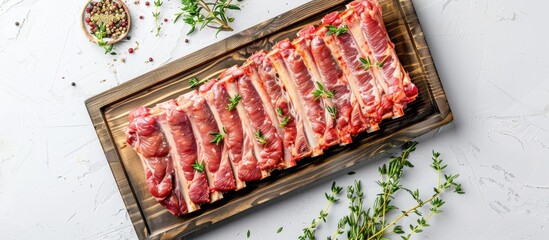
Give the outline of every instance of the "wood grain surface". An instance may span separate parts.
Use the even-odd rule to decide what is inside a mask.
[[[124,132],[128,123],[127,118],[129,111],[139,106],[151,107],[158,103],[178,96],[189,91],[188,78],[195,77],[202,79],[216,77],[223,69],[241,63],[254,52],[261,49],[268,50],[274,43],[285,38],[295,38],[295,33],[305,25],[317,23],[329,11],[342,10],[348,1],[340,0],[315,0],[228,38],[91,98],[86,101],[87,108],[126,206],[139,238],[166,239],[185,236],[224,220],[249,209],[263,204],[320,179],[326,178],[359,164],[363,163],[387,150],[452,121],[452,115],[417,18],[411,0],[380,0],[383,8],[383,16],[389,35],[393,42],[400,60],[419,90],[419,97],[405,109],[405,116],[398,119],[385,120],[380,126],[381,130],[369,134],[365,133],[355,137],[353,143],[344,147],[333,147],[320,157],[303,159],[295,168],[273,172],[271,177],[248,185],[245,189],[224,194],[224,199],[191,214],[181,217],[175,217],[162,207],[150,194],[146,185],[143,168],[137,155],[126,142]]]

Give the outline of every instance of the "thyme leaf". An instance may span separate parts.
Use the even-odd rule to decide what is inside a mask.
[[[358,59],[361,61],[361,62],[364,70],[367,71],[371,68],[371,63],[369,57],[368,57],[365,59],[361,57],[361,58]]]
[[[205,166],[203,161],[200,162],[196,161],[194,161],[196,162],[192,164],[193,170],[194,168],[197,172],[201,173],[205,172],[204,171]]]
[[[254,134],[256,138],[257,142],[263,145],[266,145],[268,143],[267,139],[263,135],[260,130],[259,130],[254,133]]]
[[[334,120],[335,119],[337,118],[337,110],[336,106],[331,106],[333,107],[327,106],[326,105],[326,109]]]
[[[189,83],[191,88],[194,88],[200,86],[202,84],[207,82],[207,80],[200,81],[198,78],[194,77],[193,76],[190,80],[189,78]]]
[[[152,13],[155,23],[156,36],[160,36],[160,34],[161,26],[159,22],[160,11],[159,9],[161,5],[162,7],[163,2],[160,0],[155,0],[154,3],[155,7],[155,11]]]
[[[285,127],[288,123],[290,119],[290,117],[291,116],[287,115],[286,116],[285,115],[279,124],[280,129],[281,128],[285,128]]]
[[[282,120],[280,121],[279,126],[280,128],[284,128],[288,123],[290,119],[290,115],[288,114],[289,115],[284,116],[284,113],[283,115],[283,110],[281,108],[277,108],[276,111],[279,116],[283,116]]]
[[[217,145],[223,141],[224,137],[227,133],[225,128],[223,126],[222,131],[223,129],[223,133],[219,132],[211,132],[210,135],[213,136],[213,139],[209,142],[214,143]]]
[[[335,34],[336,37],[347,32],[348,32],[348,27],[346,25],[342,25],[338,27],[336,27],[332,25],[326,25],[325,27],[329,30],[326,34],[326,35],[330,35]]]
[[[334,97],[335,92],[334,90],[330,91],[325,88],[320,82],[316,82],[316,86],[317,88],[311,93],[314,95],[314,99],[315,101],[318,100],[324,96],[324,97],[329,99]]]
[[[313,240],[317,238],[315,236],[316,230],[321,220],[326,223],[326,217],[328,216],[328,212],[332,204],[339,201],[341,199],[337,198],[337,197],[343,189],[343,188],[337,185],[335,181],[332,183],[331,190],[331,194],[325,193],[325,196],[328,201],[326,208],[322,210],[319,212],[319,216],[312,220],[311,224],[305,228],[303,229],[303,233],[297,238],[300,240]]]
[[[175,14],[176,17],[174,22],[181,18],[183,22],[191,27],[187,34],[188,35],[194,32],[198,27],[200,30],[206,27],[217,29],[216,36],[222,31],[233,31],[233,28],[229,25],[234,21],[234,17],[227,17],[227,10],[240,10],[239,6],[231,3],[233,0],[218,0],[214,1],[196,0],[181,0],[182,6],[179,13]]]
[[[229,102],[227,108],[227,110],[231,111],[235,109],[238,104],[241,100],[241,96],[238,94],[237,94],[234,96],[229,98]]]
[[[438,181],[433,193],[427,198],[423,197],[418,189],[412,191],[401,184],[401,179],[407,169],[415,167],[408,159],[409,155],[416,149],[417,142],[408,143],[400,156],[392,157],[388,164],[384,164],[377,169],[382,178],[375,183],[382,189],[370,206],[364,206],[364,194],[359,180],[355,180],[354,184],[346,187],[349,212],[338,221],[337,228],[333,234],[326,239],[337,239],[342,235],[351,240],[387,240],[387,233],[399,234],[402,239],[410,239],[412,235],[423,232],[425,228],[430,226],[428,221],[436,214],[441,213],[445,202],[442,197],[443,193],[450,190],[458,194],[464,194],[460,184],[456,182],[460,174],[444,174],[445,165],[440,157],[440,153],[434,151],[431,166],[437,173]],[[417,203],[408,209],[400,211],[393,220],[388,220],[389,214],[399,208],[392,203],[394,194],[400,190],[405,190]],[[315,230],[321,222],[325,220],[328,212],[323,210],[303,232],[299,239],[316,239]],[[398,223],[405,217],[416,217],[415,221],[406,230]],[[337,199],[334,195],[324,194],[330,203]],[[429,213],[424,215],[422,211],[424,206],[429,206]],[[334,184],[331,189],[334,191]]]

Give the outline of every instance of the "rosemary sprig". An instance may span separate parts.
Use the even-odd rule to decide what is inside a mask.
[[[298,237],[299,240],[312,240],[316,239],[315,235],[316,231],[316,229],[321,220],[326,223],[326,217],[328,216],[328,212],[332,204],[339,201],[337,197],[342,190],[342,187],[337,186],[335,180],[332,184],[331,189],[331,194],[325,193],[325,196],[328,201],[328,203],[325,209],[320,211],[319,216],[312,220],[311,224],[307,227],[303,229],[303,234]]]
[[[192,164],[193,170],[194,168],[197,172],[201,173],[205,172],[204,171],[205,166],[203,161],[200,162],[196,161],[194,161],[196,162]]]
[[[98,45],[104,49],[106,51],[103,53],[108,54],[114,55],[117,53],[112,52],[113,46],[115,45],[109,44],[108,43],[108,42],[104,40],[104,38],[106,34],[106,25],[104,24],[100,24],[102,25],[99,25],[98,29],[94,34],[97,39],[98,43]]]
[[[227,133],[225,128],[223,126],[222,131],[223,129],[223,133],[219,132],[210,132],[210,135],[214,137],[213,138],[210,142],[211,143],[215,143],[217,145],[223,141],[224,137]]]
[[[266,145],[268,142],[265,136],[263,136],[262,132],[259,130],[254,133],[254,134],[256,138],[257,142],[263,145]]]
[[[336,106],[331,106],[333,107],[327,106],[326,105],[326,109],[333,119],[336,119],[337,117],[337,110]]]
[[[284,116],[283,118],[282,119],[279,124],[280,129],[281,128],[284,128],[288,123],[290,119],[290,116],[288,115],[285,116],[284,115],[283,112],[281,108],[277,108],[276,111],[279,116]]]
[[[367,71],[371,68],[371,63],[369,57],[368,57],[365,59],[361,57],[361,58],[358,59],[361,61],[361,62],[364,70]]]
[[[155,7],[155,11],[152,14],[155,22],[156,36],[160,36],[161,24],[160,26],[159,19],[160,12],[159,9],[161,5],[162,7],[163,2],[160,0],[155,0],[154,3]]]
[[[325,88],[320,82],[316,82],[316,86],[317,88],[311,93],[313,94],[315,98],[314,99],[315,101],[318,100],[324,96],[326,98],[333,98],[335,91],[334,90],[330,91]]]
[[[189,83],[191,88],[194,88],[200,86],[202,84],[207,82],[209,80],[204,80],[202,81],[195,77],[191,77],[193,78],[189,79]]]
[[[338,27],[336,27],[332,25],[326,25],[325,27],[329,30],[326,34],[326,35],[330,35],[335,34],[336,38],[337,37],[342,34],[346,33],[348,31],[348,27],[346,25],[342,25]]]
[[[181,0],[182,3],[181,12],[176,14],[175,23],[180,17],[187,24],[191,26],[191,28],[187,34],[188,35],[194,32],[197,26],[201,29],[208,27],[217,29],[216,36],[222,31],[233,31],[233,28],[229,24],[233,22],[234,18],[226,16],[227,10],[240,10],[239,5],[231,4],[232,0],[217,0],[213,1],[195,0]]]
[[[229,98],[229,102],[227,108],[227,110],[231,111],[235,109],[238,104],[241,100],[241,96],[238,94],[237,94],[234,96]]]

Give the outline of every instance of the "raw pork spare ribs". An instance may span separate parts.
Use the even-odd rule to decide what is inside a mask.
[[[319,26],[310,25],[298,32],[296,40],[286,39],[277,43],[270,52],[256,52],[241,66],[234,66],[224,71],[219,78],[210,80],[198,89],[151,108],[140,107],[129,113],[129,125],[126,131],[127,141],[139,156],[145,172],[146,182],[152,196],[172,214],[178,216],[198,210],[203,205],[222,199],[224,193],[245,188],[247,182],[259,180],[269,176],[272,170],[289,168],[296,165],[302,158],[319,156],[331,146],[352,143],[352,137],[360,133],[376,131],[382,119],[402,117],[407,104],[415,100],[419,92],[400,62],[382,21],[381,8],[377,0],[356,0],[348,4],[345,11],[331,13],[325,16]]]

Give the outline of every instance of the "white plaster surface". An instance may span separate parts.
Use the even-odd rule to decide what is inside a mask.
[[[187,37],[184,33],[189,29],[181,23],[164,23],[161,38],[153,36],[152,8],[128,1],[134,21],[130,40],[116,45],[115,51],[122,54],[116,56],[104,55],[101,49],[86,40],[79,27],[78,16],[84,1],[0,0],[0,225],[1,239],[135,239],[136,235],[84,106],[84,100],[90,97],[231,35],[223,32],[217,39],[209,29]],[[416,168],[406,173],[403,184],[418,188],[427,195],[436,181],[435,173],[429,168],[431,150],[440,151],[451,172],[459,173],[466,195],[445,195],[444,213],[434,217],[425,232],[417,235],[413,239],[549,239],[549,126],[549,55],[547,16],[549,2],[540,0],[413,0],[455,117],[453,125],[420,137],[418,150],[411,156]],[[198,239],[246,239],[246,231],[251,230],[250,239],[295,239],[325,205],[324,193],[334,181],[343,186],[351,184],[354,179],[361,179],[370,203],[376,193],[377,167],[389,158],[382,158],[356,170],[354,176],[343,175],[321,181],[268,205],[245,213],[194,237]],[[308,1],[273,1],[245,0],[234,24],[237,32],[298,6]],[[335,232],[336,222],[347,210],[343,202],[334,206],[327,220],[316,233],[319,240]],[[179,3],[175,0],[165,0],[161,16],[172,20]],[[412,203],[406,195],[400,194],[395,203],[404,209]],[[126,50],[135,45],[135,40],[141,44],[139,50],[130,55]],[[153,63],[144,62],[150,57],[155,58]],[[284,227],[280,234],[275,233],[279,227]],[[138,15],[145,15],[145,20],[139,20]]]

